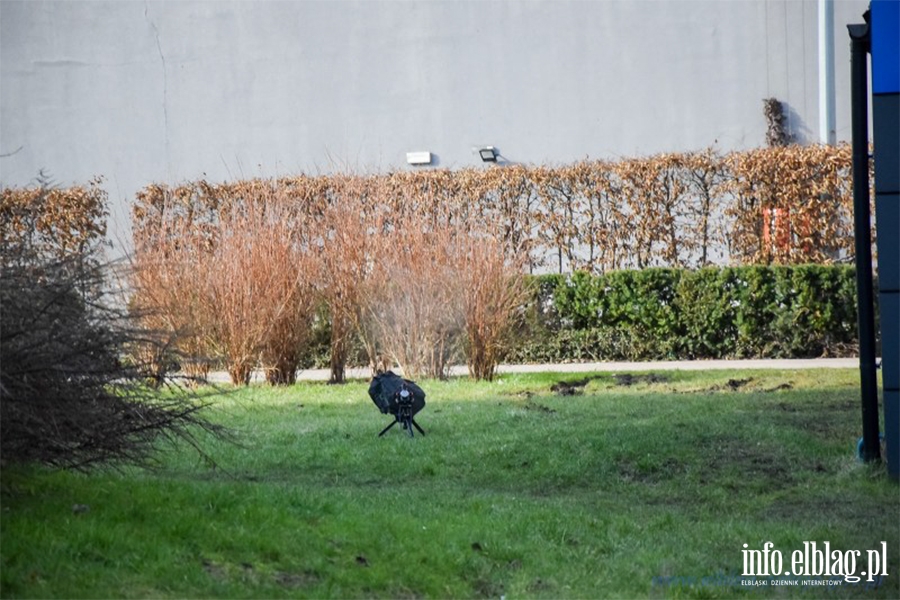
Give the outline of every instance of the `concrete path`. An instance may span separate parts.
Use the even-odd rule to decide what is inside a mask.
[[[670,361],[646,362],[608,362],[517,365],[498,365],[498,373],[527,373],[556,372],[561,373],[655,371],[678,370],[717,370],[738,369],[742,370],[763,369],[788,370],[793,369],[846,368],[859,368],[859,358],[819,358],[817,359],[770,359],[724,360]],[[298,372],[298,381],[328,381],[330,373],[328,369],[311,369]],[[370,370],[366,369],[348,369],[346,374],[348,379],[369,379],[372,374]],[[209,381],[213,383],[229,383],[228,375],[222,372],[210,373]],[[451,376],[464,376],[468,374],[467,366],[451,367]],[[254,383],[264,381],[264,373],[256,370],[251,378]]]

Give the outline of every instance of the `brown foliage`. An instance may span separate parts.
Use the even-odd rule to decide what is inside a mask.
[[[383,244],[380,238],[385,227],[385,206],[377,196],[370,181],[360,177],[348,176],[330,178],[329,195],[319,197],[320,217],[317,221],[322,251],[318,263],[317,288],[328,307],[331,323],[330,383],[342,383],[344,379],[348,351],[352,336],[357,333],[361,336],[374,369],[377,361],[378,351],[373,333],[366,319],[366,314],[382,293],[378,283],[383,267],[382,262],[378,260]]]
[[[92,179],[87,185],[60,189],[43,185],[25,188],[3,188],[0,192],[0,244],[6,248],[23,247],[40,248],[43,253],[59,259],[77,254],[84,254],[106,235],[107,195],[101,186],[102,178]]]
[[[512,321],[526,294],[523,272],[524,257],[512,255],[503,249],[501,237],[489,234],[474,234],[466,240],[465,246],[458,259],[462,288],[464,335],[464,353],[471,376],[477,380],[492,380],[496,368],[504,354]]]
[[[852,253],[850,147],[784,146],[719,155],[711,150],[610,161],[586,161],[560,166],[421,171],[368,175],[304,176],[213,185],[202,181],[176,187],[150,186],[139,195],[133,212],[137,262],[148,267],[147,298],[162,314],[158,329],[187,335],[190,342],[177,342],[186,353],[211,352],[230,363],[236,381],[242,381],[261,357],[274,381],[290,381],[297,350],[303,346],[314,306],[313,294],[327,305],[332,328],[331,359],[332,382],[342,381],[352,338],[362,339],[373,369],[385,369],[399,362],[409,374],[443,375],[457,350],[465,351],[473,376],[489,378],[500,352],[502,333],[517,296],[520,272],[553,266],[561,272],[575,269],[596,272],[654,266],[695,267],[718,263],[796,263],[844,261]]]
[[[234,384],[248,383],[253,368],[261,361],[271,383],[292,382],[315,306],[313,280],[315,240],[309,238],[310,224],[306,215],[292,210],[291,188],[272,182],[256,180],[214,187],[202,182],[170,190],[161,185],[145,189],[135,209],[135,223],[156,225],[143,227],[135,234],[135,304],[150,326],[171,338],[185,355],[196,357],[205,350],[224,360]],[[201,369],[208,369],[208,360],[201,361]]]
[[[458,343],[462,313],[460,280],[455,261],[462,232],[444,223],[431,223],[421,215],[410,214],[395,220],[382,236],[384,250],[379,256],[382,275],[377,296],[369,302],[367,317],[383,351],[401,367],[408,377],[446,377]]]
[[[731,175],[725,187],[733,199],[725,211],[731,226],[731,253],[735,262],[746,264],[783,264],[828,263],[851,253],[853,248],[851,150],[848,145],[836,146],[796,146],[765,148],[749,152],[730,154],[725,160]]]

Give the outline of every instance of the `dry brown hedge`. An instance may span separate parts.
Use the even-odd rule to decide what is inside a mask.
[[[75,254],[84,254],[106,235],[107,195],[102,186],[102,178],[95,178],[86,184],[67,188],[58,188],[41,185],[29,187],[4,187],[0,192],[0,245],[7,249],[27,245],[57,259],[62,259]]]
[[[587,160],[560,166],[509,165],[495,168],[289,177],[214,184],[202,180],[177,186],[151,185],[139,193],[132,213],[137,272],[149,275],[138,282],[139,298],[160,307],[160,327],[174,333],[184,354],[225,358],[237,382],[261,359],[270,372],[282,372],[297,360],[284,358],[288,348],[300,346],[313,314],[314,297],[325,301],[330,313],[332,381],[342,381],[351,339],[360,337],[374,367],[398,363],[413,374],[440,375],[461,347],[474,375],[489,378],[501,354],[507,316],[520,289],[514,273],[554,270],[601,272],[646,267],[698,267],[714,264],[794,264],[839,262],[852,257],[851,147],[796,145],[722,154],[710,150],[607,161]],[[276,222],[253,222],[251,207],[280,214]]]

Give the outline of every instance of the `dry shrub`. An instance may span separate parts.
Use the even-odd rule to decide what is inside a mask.
[[[446,377],[456,350],[462,314],[460,280],[455,261],[458,241],[453,230],[446,226],[431,227],[421,216],[409,216],[396,220],[382,238],[384,251],[380,255],[382,277],[377,295],[368,306],[368,318],[384,352],[401,367],[408,377]]]
[[[726,211],[733,228],[730,238],[732,256],[739,264],[783,264],[828,263],[853,252],[851,150],[849,145],[834,146],[798,146],[776,147],[731,154],[725,160],[731,174],[726,185],[733,198]]]
[[[252,370],[261,362],[271,383],[288,383],[294,380],[302,347],[307,338],[315,305],[314,281],[316,244],[311,238],[308,215],[292,209],[291,189],[272,181],[254,180],[215,187],[203,182],[170,190],[160,185],[146,189],[135,209],[135,222],[144,225],[135,236],[135,306],[146,323],[190,358],[183,364],[202,376],[209,367],[208,353],[223,360],[234,384],[248,384]]]
[[[187,375],[198,380],[206,379],[210,366],[210,361],[207,335],[209,320],[205,312],[206,304],[201,296],[202,288],[196,283],[205,276],[197,271],[202,261],[200,256],[191,254],[197,250],[187,231],[183,237],[177,253],[163,244],[143,247],[132,261],[131,280],[133,291],[130,307],[133,315],[140,320],[150,338],[139,342],[130,350],[149,370],[148,374],[153,381],[159,382],[177,363]]]
[[[492,380],[496,368],[503,356],[514,316],[525,298],[526,290],[523,274],[524,257],[511,256],[505,251],[499,237],[488,234],[471,234],[465,241],[464,251],[457,258],[462,284],[463,316],[465,337],[463,347],[470,375],[477,380]]]
[[[380,290],[379,278],[381,265],[379,256],[382,245],[379,237],[383,228],[384,208],[376,198],[377,190],[364,178],[348,175],[333,178],[323,205],[318,227],[322,233],[318,281],[318,289],[328,308],[331,322],[330,383],[340,383],[344,381],[348,353],[353,334],[360,333],[374,369],[378,350],[365,318],[370,305],[376,301]]]
[[[522,300],[525,255],[510,252],[501,234],[472,215],[464,216],[449,207],[434,206],[426,213],[410,213],[381,221],[372,268],[366,301],[366,317],[360,321],[363,335],[375,340],[376,355],[385,354],[410,377],[446,378],[452,363],[463,354],[474,378],[491,379],[504,347],[503,343],[513,315]]]
[[[134,250],[131,267],[132,296],[130,306],[133,315],[138,318],[151,337],[138,344],[130,350],[148,369],[151,380],[160,381],[169,370],[179,365],[190,378],[205,380],[213,360],[210,334],[211,320],[206,286],[207,274],[202,270],[215,243],[215,212],[198,210],[202,198],[208,201],[210,188],[204,181],[192,185],[171,189],[160,185],[149,186],[138,195],[134,211],[134,223],[142,225],[134,229]]]
[[[224,358],[232,383],[248,384],[251,373],[262,355],[271,382],[293,382],[298,360],[298,347],[304,340],[312,315],[313,302],[310,282],[305,280],[311,260],[294,241],[294,227],[300,226],[270,189],[262,188],[258,197],[248,196],[240,203],[233,203],[220,216],[216,246],[199,266],[203,301],[207,301],[206,314],[210,316],[209,335],[220,356]]]
[[[315,241],[309,238],[311,230],[309,220],[305,214],[291,210],[285,198],[275,198],[276,204],[267,206],[268,219],[267,238],[263,245],[268,247],[267,266],[271,271],[264,294],[273,304],[260,312],[271,319],[262,342],[260,358],[270,384],[291,384],[295,382],[303,350],[309,341],[318,298],[316,289],[319,252]]]
[[[54,467],[80,469],[125,463],[146,463],[159,441],[181,439],[199,449],[195,435],[201,428],[220,435],[222,429],[198,415],[204,404],[178,386],[162,397],[148,389],[144,381],[145,367],[140,361],[122,361],[123,353],[137,344],[148,345],[154,336],[135,323],[110,279],[114,265],[104,264],[99,251],[105,229],[105,195],[96,187],[68,189],[4,190],[0,252],[0,418],[0,450],[4,462],[40,463]]]
[[[751,263],[831,262],[852,256],[850,147],[844,146],[788,146],[720,155],[710,150],[613,161],[584,161],[557,167],[506,166],[502,168],[422,171],[371,175],[335,174],[213,185],[200,181],[170,189],[151,185],[138,198],[134,213],[135,246],[148,239],[159,246],[138,261],[155,266],[145,286],[157,290],[147,296],[163,315],[155,328],[192,342],[172,341],[186,353],[213,353],[231,363],[235,379],[242,382],[261,355],[272,381],[288,381],[309,327],[312,288],[327,307],[331,328],[331,381],[342,382],[353,340],[361,338],[373,370],[399,363],[411,373],[441,376],[460,347],[477,377],[486,376],[497,352],[492,347],[504,326],[486,323],[487,315],[505,316],[506,296],[515,297],[515,273],[553,265],[561,272],[575,269],[595,272],[656,266],[695,267],[724,262]],[[502,307],[476,318],[473,297],[484,305]],[[488,252],[494,261],[470,259],[478,252]],[[262,217],[278,205],[278,218]],[[486,293],[488,279],[501,287]],[[291,227],[280,232],[274,222]]]
[[[332,327],[331,382],[342,381],[349,337],[356,335],[362,341],[374,372],[398,365],[410,377],[445,377],[461,349],[478,349],[479,357],[472,363],[479,365],[496,359],[501,344],[496,338],[503,328],[493,323],[474,326],[474,319],[484,319],[480,306],[493,300],[486,280],[498,267],[487,255],[494,251],[502,266],[506,252],[502,237],[484,235],[483,213],[466,213],[457,197],[446,195],[453,178],[449,172],[438,171],[423,175],[403,174],[366,178],[348,175],[331,178],[332,185],[323,214],[323,250],[321,264],[320,288],[330,310]],[[472,343],[462,343],[473,321],[471,331],[479,337]],[[479,367],[478,373],[492,373],[493,367]],[[503,308],[497,303],[488,312]]]
[[[0,192],[0,245],[8,249],[17,248],[27,243],[31,252],[38,251],[49,258],[60,259],[77,255],[83,256],[106,235],[107,195],[102,188],[102,178],[98,177],[85,184],[66,188],[54,188],[42,174],[38,186],[22,188],[4,187]]]

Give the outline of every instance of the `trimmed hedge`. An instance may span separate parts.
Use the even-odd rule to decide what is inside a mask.
[[[711,267],[697,270],[661,269],[610,272],[601,276],[578,272],[568,276],[549,275],[532,278],[532,298],[522,311],[522,318],[507,363],[625,360],[753,358],[803,358],[825,356],[854,356],[858,351],[854,268],[841,265],[784,266]]]
[[[529,277],[530,297],[522,308],[504,363],[552,363],[626,360],[630,361],[747,358],[849,357],[858,355],[855,268],[843,265],[806,265],[802,266],[711,267],[698,270],[662,269],[618,271],[596,276],[579,271],[571,275],[546,275]],[[328,366],[330,326],[324,313],[316,322],[314,334],[302,361],[302,368],[323,368]],[[354,343],[348,363],[358,366],[367,364],[360,343]]]

